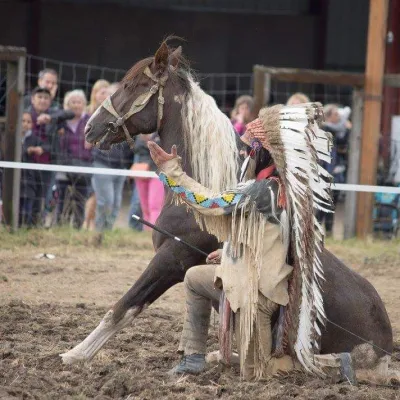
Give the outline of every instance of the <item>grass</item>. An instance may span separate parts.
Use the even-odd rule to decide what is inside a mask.
[[[16,250],[19,248],[27,246],[41,248],[45,247],[70,246],[91,246],[96,232],[84,230],[76,230],[69,227],[57,227],[50,229],[20,229],[12,234],[5,228],[0,226],[0,238],[1,248],[7,250]],[[341,241],[330,239],[326,239],[326,247],[340,258],[364,257],[365,259],[385,256],[390,258],[399,256],[400,240],[391,240],[371,239],[363,241],[354,238]],[[131,247],[152,250],[151,232],[136,232],[130,229],[116,229],[105,233],[102,248],[108,248],[113,249],[118,248]]]
[[[57,227],[49,229],[20,229],[12,234],[4,228],[0,228],[0,238],[1,248],[7,250],[16,250],[22,247],[28,246],[40,248],[44,247],[71,246],[87,246],[91,244],[96,233],[84,230],[77,230],[67,227]],[[116,229],[109,232],[105,232],[102,248],[120,248],[132,246],[139,246],[143,249],[152,249],[151,232],[138,232],[128,229]]]
[[[364,264],[367,264],[373,260],[379,259],[381,261],[387,260],[390,261],[396,260],[398,262],[400,254],[400,242],[398,239],[394,240],[370,239],[364,241],[353,238],[353,239],[344,240],[340,241],[329,239],[326,242],[326,247],[339,258],[346,260],[356,260],[359,262],[364,259]]]

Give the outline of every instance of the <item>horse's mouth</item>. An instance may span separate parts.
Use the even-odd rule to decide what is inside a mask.
[[[111,148],[112,140],[112,136],[109,131],[103,132],[99,134],[98,133],[96,134],[92,128],[91,124],[87,124],[85,128],[85,141],[93,145],[101,150],[108,150]]]

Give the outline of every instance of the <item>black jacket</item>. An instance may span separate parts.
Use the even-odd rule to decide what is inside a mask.
[[[149,165],[149,170],[152,171],[157,171],[157,167],[150,155],[150,152],[147,145],[147,142],[142,139],[141,136],[137,136],[135,140],[135,145],[134,149],[135,157],[135,161],[138,163],[145,163]],[[159,143],[159,139],[158,135],[152,135],[151,140],[157,142],[155,143]]]
[[[37,136],[42,142],[42,146],[45,152],[50,153],[50,163],[55,164],[59,163],[59,159],[61,154],[60,145],[60,140],[58,132],[62,127],[63,129],[65,121],[74,117],[74,112],[67,110],[58,110],[51,108],[45,112],[50,115],[52,121],[48,124],[39,126],[34,123],[33,132],[34,136]],[[31,113],[34,122],[37,115],[34,110],[32,106],[31,106],[26,109],[26,111]]]
[[[42,182],[41,175],[41,171],[35,170],[25,169],[21,169],[21,178],[20,197],[26,198],[30,198],[41,197]],[[22,162],[31,163],[35,163],[34,155],[27,152],[29,147],[35,147],[39,146],[42,147],[42,141],[36,136],[31,134],[23,139],[22,150]]]
[[[93,161],[103,164],[105,168],[124,169],[129,169],[132,164],[133,156],[133,152],[130,148],[127,142],[122,143],[117,145],[112,146],[110,150],[101,150],[95,147],[92,151]]]

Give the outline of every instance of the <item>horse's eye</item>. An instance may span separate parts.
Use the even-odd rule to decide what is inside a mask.
[[[126,83],[124,83],[123,88],[126,89],[128,88],[128,84]]]

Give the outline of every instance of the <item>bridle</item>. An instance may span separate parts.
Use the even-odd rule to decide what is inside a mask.
[[[134,140],[130,135],[125,123],[130,117],[144,109],[150,100],[152,96],[158,92],[158,106],[157,129],[158,132],[161,125],[161,121],[163,117],[163,106],[165,102],[163,94],[163,90],[169,75],[166,74],[158,78],[151,72],[149,66],[142,72],[156,83],[146,92],[138,96],[131,106],[127,113],[122,116],[119,115],[112,104],[111,96],[108,96],[100,106],[105,109],[116,118],[116,122],[108,122],[107,132],[101,141],[102,144],[110,133],[115,135],[118,131],[119,127],[122,127],[129,145],[133,150],[134,144]]]

